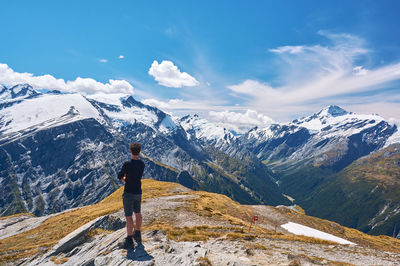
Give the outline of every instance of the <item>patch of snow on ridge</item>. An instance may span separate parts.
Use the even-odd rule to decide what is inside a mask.
[[[155,129],[155,124],[157,123],[158,119],[157,115],[152,111],[145,108],[141,108],[137,106],[133,106],[129,107],[122,105],[122,99],[130,96],[127,94],[103,94],[99,93],[101,94],[88,95],[87,98],[116,107],[116,110],[111,110],[103,109],[104,113],[114,121],[114,125],[118,127],[126,123],[130,124],[134,124],[137,122],[144,124],[150,127]]]
[[[195,134],[196,138],[202,139],[213,140],[217,140],[224,139],[225,135],[230,135],[230,138],[234,138],[233,133],[232,135],[229,131],[222,127],[215,125],[215,124],[208,121],[206,119],[200,118],[196,115],[192,115],[181,120],[181,124],[183,128],[187,131],[189,130],[193,130]],[[227,141],[229,142],[229,138]]]
[[[99,94],[95,94],[86,96],[87,98],[92,99],[96,101],[104,103],[118,106],[122,106],[121,99],[122,98],[129,97],[129,95],[127,94],[115,93],[117,94],[111,94],[97,93]]]
[[[34,99],[27,99],[20,103],[4,109],[0,111],[0,116],[7,126],[2,128],[3,132],[1,133],[10,133],[19,131],[24,129],[44,122],[48,120],[60,117],[69,112],[72,105],[79,113],[80,117],[85,118],[93,118],[102,121],[102,118],[96,108],[94,108],[81,94],[64,94],[62,95],[42,95]]]
[[[1,92],[0,90],[0,101],[4,101],[10,99],[11,99],[11,92],[9,90],[5,89],[4,88]]]
[[[18,94],[22,89],[26,87],[25,83],[24,85],[20,84],[21,85],[14,86],[12,89],[15,94]]]
[[[125,124],[130,124],[141,123],[146,125],[156,130],[157,130],[156,125],[158,121],[159,123],[159,118],[155,112],[151,109],[145,107],[141,107],[133,105],[128,107],[121,102],[131,95],[125,94],[95,94],[86,96],[87,98],[103,103],[113,106],[116,109],[103,109],[104,113],[114,121],[114,125],[118,127]],[[167,115],[160,123],[158,128],[161,132],[166,133],[173,131],[177,128],[177,124],[176,124],[171,116]]]
[[[321,231],[314,229],[310,227],[291,222],[281,225],[281,227],[292,233],[296,235],[301,235],[305,236],[318,238],[320,239],[327,240],[339,243],[340,244],[344,244],[357,245],[354,243],[349,241]]]
[[[393,135],[388,138],[383,148],[385,148],[391,145],[396,143],[400,143],[400,132],[398,128],[397,128],[396,132]]]
[[[170,116],[167,115],[162,121],[159,128],[161,132],[163,132],[167,133],[171,131],[174,131],[177,127],[177,126],[173,120],[172,120]]]
[[[367,128],[372,127],[385,119],[377,115],[365,115],[350,113],[348,113],[340,116],[325,116],[321,117],[317,116],[313,116],[305,118],[300,119],[291,123],[297,126],[304,127],[310,130],[320,132],[324,130],[328,127],[332,128],[326,131],[328,133],[333,130],[335,131],[335,135],[348,135],[351,130],[351,134],[355,134]],[[364,127],[352,127],[351,125],[358,121],[367,121],[371,121],[371,123],[366,123]]]

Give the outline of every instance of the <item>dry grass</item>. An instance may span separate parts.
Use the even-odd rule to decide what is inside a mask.
[[[197,262],[199,262],[199,265],[202,266],[212,266],[212,264],[210,260],[206,257],[201,257],[197,259]]]
[[[248,246],[249,249],[264,250],[271,250],[271,249],[263,245],[259,244],[253,244]]]
[[[344,262],[336,261],[329,261],[329,265],[336,266],[354,266],[354,264]]]
[[[142,184],[144,200],[151,198],[182,194],[193,194],[198,196],[187,201],[185,210],[201,215],[211,217],[215,220],[226,221],[230,223],[230,227],[216,226],[174,227],[168,220],[155,220],[149,225],[145,226],[142,230],[164,230],[170,239],[178,241],[205,241],[211,238],[218,238],[222,237],[233,240],[249,240],[257,238],[263,238],[331,245],[337,243],[304,236],[285,235],[259,227],[256,234],[247,234],[250,219],[254,214],[248,206],[243,206],[223,195],[201,191],[191,192],[175,193],[179,184],[168,182],[161,182],[149,179],[144,179]],[[31,256],[40,252],[45,252],[65,236],[86,223],[98,217],[115,212],[122,208],[122,196],[123,190],[119,189],[99,203],[69,211],[49,218],[39,226],[28,231],[0,240],[0,263],[8,262]],[[364,246],[372,247],[377,249],[400,253],[400,241],[386,236],[371,236],[349,228],[343,227],[338,224],[321,219],[307,216],[291,210],[279,210],[291,220],[346,239]],[[88,233],[88,238],[100,233],[107,233],[94,230]]]
[[[219,227],[196,226],[194,227],[178,227],[172,226],[167,223],[158,223],[150,226],[144,227],[145,230],[160,230],[164,231],[169,239],[176,241],[206,241],[212,238],[216,238],[220,237],[224,235],[223,229]]]
[[[237,225],[247,227],[251,218],[255,215],[248,206],[243,206],[224,195],[212,193],[201,191],[192,192],[200,197],[191,200],[192,205],[189,210],[198,214],[207,216],[212,217],[219,220],[224,220],[229,222],[233,225]]]
[[[305,215],[306,214],[305,210],[301,207],[302,206],[296,205],[296,207],[295,207],[297,211],[298,212]]]
[[[10,216],[2,217],[0,217],[0,220],[8,219],[10,218],[22,216],[28,216],[35,217],[33,214],[29,213],[18,213],[20,214],[15,214]]]
[[[113,232],[114,231],[109,230],[105,230],[101,228],[97,228],[90,230],[86,233],[85,237],[88,238],[93,238],[97,235],[102,234],[109,234]]]
[[[63,264],[67,262],[68,260],[68,258],[64,257],[58,258],[60,257],[54,256],[49,259],[55,264]]]
[[[51,217],[45,221],[39,226],[35,228],[19,234],[0,240],[0,263],[4,262],[13,261],[23,258],[32,256],[39,252],[44,252],[57,243],[62,238],[83,225],[98,217],[116,212],[122,208],[122,197],[123,189],[121,188],[97,204],[86,206]],[[144,179],[142,186],[144,192],[143,199],[160,196],[170,195],[170,191],[179,185],[175,183],[165,182],[161,182],[149,179]]]

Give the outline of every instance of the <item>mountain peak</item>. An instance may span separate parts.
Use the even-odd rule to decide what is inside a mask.
[[[0,99],[5,100],[20,98],[20,97],[25,98],[31,96],[38,95],[39,93],[35,90],[34,90],[32,86],[28,84],[18,84],[9,88],[8,88],[4,86],[2,90],[0,92]]]
[[[195,134],[196,138],[205,139],[218,142],[221,141],[221,143],[228,142],[235,138],[233,133],[225,128],[207,120],[207,119],[201,117],[197,114],[192,114],[184,116],[179,120],[184,129],[189,132],[193,132]]]
[[[327,115],[334,117],[345,115],[350,113],[348,112],[342,108],[336,105],[330,105],[326,107],[319,112],[318,111],[317,115],[322,116],[329,116]]]

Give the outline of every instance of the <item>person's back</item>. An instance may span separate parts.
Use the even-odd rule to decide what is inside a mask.
[[[121,179],[125,176],[125,182],[124,193],[137,194],[142,194],[141,185],[141,180],[145,165],[144,164],[142,160],[138,159],[131,159],[131,160],[124,163],[121,170],[118,175],[118,178]]]
[[[141,243],[141,231],[140,231],[142,222],[141,207],[141,199],[142,193],[141,184],[141,180],[145,166],[142,160],[140,160],[138,156],[140,152],[141,148],[139,143],[135,142],[130,145],[130,151],[132,155],[132,159],[124,163],[121,169],[118,174],[118,179],[122,180],[125,183],[123,197],[123,203],[126,220],[127,236],[125,240],[121,246],[124,248],[134,247],[133,246],[132,234],[137,243]],[[132,215],[135,212],[136,226],[134,227]],[[133,228],[135,228],[134,235],[133,232]]]

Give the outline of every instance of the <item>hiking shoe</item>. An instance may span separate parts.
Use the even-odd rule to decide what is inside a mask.
[[[133,237],[134,239],[137,243],[141,243],[142,242],[141,231],[139,231],[135,230],[134,233]]]
[[[121,241],[118,245],[120,248],[125,249],[134,248],[134,244],[132,238],[133,237],[126,237],[122,243]]]

